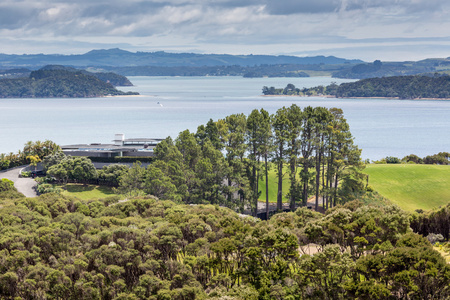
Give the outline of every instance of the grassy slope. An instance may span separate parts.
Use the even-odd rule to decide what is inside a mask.
[[[103,186],[88,185],[74,184],[66,184],[63,194],[71,195],[83,200],[90,200],[104,198],[108,196],[114,195],[111,187]]]
[[[269,202],[275,203],[277,200],[278,185],[278,181],[276,171],[274,166],[273,168],[269,169],[268,175],[269,179]],[[259,181],[259,190],[261,193],[259,197],[259,201],[265,202],[266,200],[265,173],[261,172],[262,177]],[[286,174],[284,175],[283,182],[283,202],[288,202],[286,195],[289,191],[289,175],[286,169]]]
[[[403,164],[372,164],[367,166],[365,171],[369,176],[369,184],[382,195],[405,210],[412,211],[419,209],[427,210],[444,205],[450,202],[450,166],[425,165]]]

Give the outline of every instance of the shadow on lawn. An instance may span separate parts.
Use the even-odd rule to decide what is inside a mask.
[[[77,194],[75,193],[91,192],[95,190],[97,190],[104,194],[109,195],[115,194],[114,193],[111,188],[102,186],[89,185],[77,184],[67,184],[64,188],[67,192]]]

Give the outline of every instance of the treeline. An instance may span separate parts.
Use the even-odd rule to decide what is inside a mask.
[[[325,209],[352,199],[365,192],[366,183],[359,149],[353,143],[353,139],[346,121],[341,110],[336,108],[328,109],[321,107],[306,107],[302,110],[295,104],[287,108],[283,107],[271,116],[264,109],[252,111],[248,117],[243,114],[233,114],[217,121],[210,120],[206,125],[199,126],[196,133],[192,133],[187,130],[181,132],[175,140],[168,138],[159,143],[154,150],[155,160],[147,169],[136,166],[132,168],[127,176],[121,177],[119,188],[127,194],[139,189],[160,198],[181,201],[185,203],[209,203],[222,205],[241,211],[247,206],[256,214],[257,205],[261,190],[266,189],[266,208],[268,209],[268,192],[269,186],[268,173],[271,161],[277,175],[277,209],[282,210],[283,197],[287,195],[291,209],[295,210],[298,205],[306,206],[307,200],[314,196],[316,209],[319,205],[319,199],[323,199]],[[289,178],[289,190],[283,190],[283,178]],[[259,187],[259,178],[264,178],[265,186]]]
[[[309,88],[305,88],[301,89],[290,83],[284,88],[280,88],[270,87],[264,86],[262,90],[264,95],[285,95],[308,96],[314,96],[331,95],[335,95],[338,87],[337,83],[333,83],[327,86],[320,86]]]
[[[445,299],[450,296],[450,268],[441,255],[420,235],[410,232],[408,215],[393,206],[379,207],[365,206],[358,202],[350,202],[344,207],[333,208],[323,215],[304,208],[288,213],[281,213],[266,221],[239,215],[226,208],[210,205],[184,205],[148,197],[130,198],[119,203],[117,197],[86,201],[50,193],[36,198],[6,199],[1,189],[9,184],[0,184],[0,298],[5,299],[87,299],[91,300],[148,299],[162,300],[221,299],[243,300],[274,299]]]
[[[70,71],[63,69],[52,69],[50,70],[42,69],[40,70],[31,72],[29,78],[3,79],[0,80],[0,98],[57,98],[72,97],[76,98],[93,97],[100,97],[110,95],[133,95],[138,93],[130,92],[126,93],[118,90],[111,84],[100,79],[95,76],[79,71]]]
[[[39,162],[45,157],[61,151],[61,148],[56,144],[49,140],[43,141],[45,142],[37,141],[33,142],[29,141],[25,144],[24,148],[16,153],[12,152],[6,154],[4,153],[0,153],[0,170],[4,170],[10,168],[12,168],[23,165],[28,164],[33,160]]]
[[[406,156],[401,159],[397,157],[389,156],[378,161],[374,161],[374,163],[382,163],[395,164],[406,163],[425,164],[429,164],[446,165],[450,164],[450,153],[446,152],[440,152],[437,154],[431,155],[421,158],[415,154],[411,154]]]

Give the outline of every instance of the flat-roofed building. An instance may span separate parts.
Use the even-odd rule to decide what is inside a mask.
[[[135,138],[125,139],[125,134],[116,134],[114,141],[113,139],[114,144],[107,144],[97,143],[85,144],[65,145],[61,146],[62,150],[66,155],[77,156],[102,157],[131,156],[144,157],[153,156],[153,150],[159,142],[164,139],[152,138]]]

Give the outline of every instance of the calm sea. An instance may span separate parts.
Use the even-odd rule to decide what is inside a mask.
[[[450,101],[421,101],[373,99],[331,99],[319,97],[261,97],[262,86],[285,87],[289,82],[300,88],[351,81],[323,77],[303,78],[261,78],[253,79],[237,77],[129,77],[135,86],[121,89],[137,91],[143,96],[137,97],[93,98],[89,99],[0,99],[0,153],[17,152],[28,141],[44,140],[49,139],[59,144],[90,143],[110,143],[116,133],[124,133],[126,137],[145,137],[164,138],[168,136],[176,137],[181,130],[188,129],[194,132],[198,126],[205,123],[211,118],[215,120],[234,113],[248,114],[254,109],[264,108],[271,113],[284,106],[289,106],[294,103],[301,107],[310,106],[338,107],[342,108],[351,128],[356,144],[363,150],[362,154],[363,158],[378,159],[388,156],[402,157],[412,153],[422,156],[433,154],[442,151],[450,151]]]

